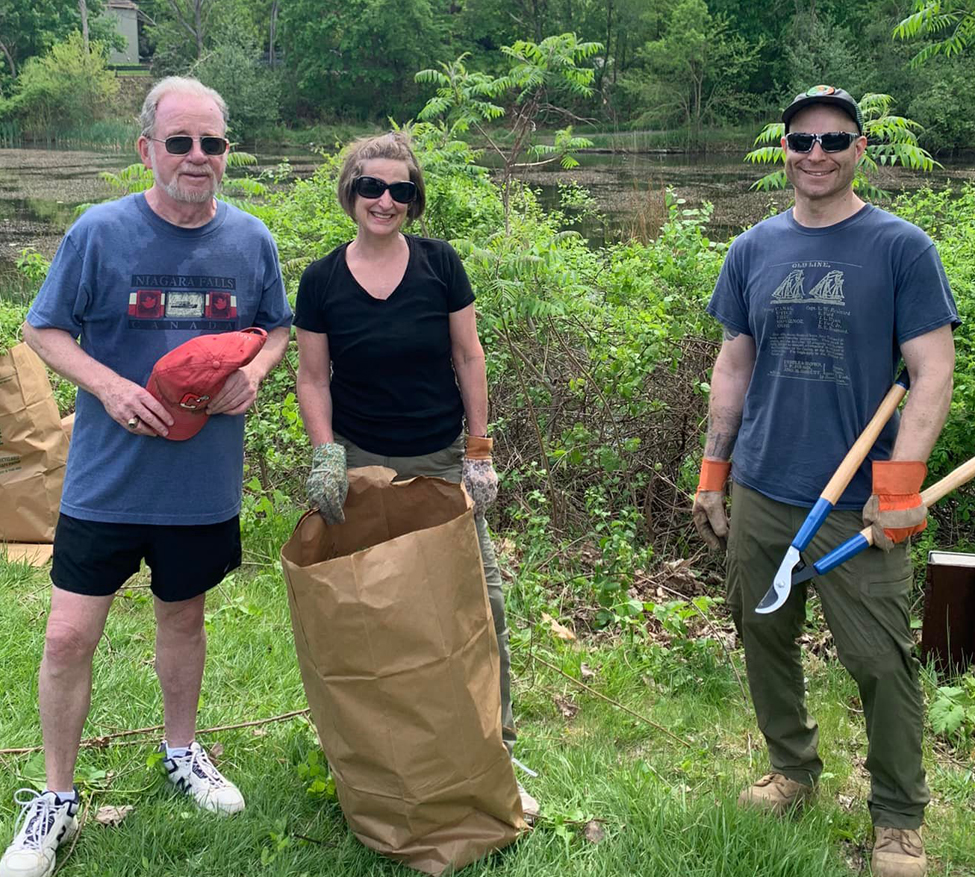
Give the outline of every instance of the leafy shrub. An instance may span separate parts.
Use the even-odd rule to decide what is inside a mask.
[[[962,325],[955,333],[955,357],[954,385],[951,407],[946,424],[929,459],[930,480],[942,477],[973,455],[972,436],[975,432],[975,312],[975,187],[969,184],[960,193],[947,189],[937,192],[928,189],[899,198],[892,207],[895,212],[924,229],[935,240],[958,307]],[[943,546],[975,547],[975,488],[970,482],[937,505],[932,516],[938,525],[937,542]]]
[[[0,354],[4,354],[12,347],[16,346],[21,340],[20,331],[28,310],[26,306],[7,304],[0,298]]]
[[[106,68],[107,46],[94,40],[90,45],[90,52],[86,52],[80,34],[76,31],[64,41],[54,45],[46,55],[29,58],[18,79],[16,94],[0,108],[0,116],[10,116],[18,119],[23,133],[35,136],[47,136],[52,129],[65,129],[83,126],[110,115],[119,87],[114,73]]]
[[[967,675],[957,680],[957,685],[939,687],[928,706],[928,715],[934,733],[944,737],[967,749],[975,740],[975,676]]]

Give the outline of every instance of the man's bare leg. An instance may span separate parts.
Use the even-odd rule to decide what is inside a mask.
[[[114,595],[103,597],[76,594],[54,586],[47,626],[44,652],[39,675],[39,705],[44,746],[47,786],[51,790],[65,792],[73,788],[75,766],[83,727],[90,707],[92,658],[103,630]]]
[[[206,636],[204,624],[205,593],[188,600],[168,603],[155,598],[154,604],[157,624],[155,666],[163,693],[165,738],[170,747],[185,747],[194,739],[196,719],[206,654]]]

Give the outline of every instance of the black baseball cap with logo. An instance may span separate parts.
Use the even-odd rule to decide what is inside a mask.
[[[798,95],[784,110],[782,117],[786,132],[788,132],[790,120],[802,109],[815,104],[825,104],[835,106],[848,114],[856,122],[858,133],[863,134],[863,116],[859,106],[849,93],[842,89],[826,85],[817,85]]]

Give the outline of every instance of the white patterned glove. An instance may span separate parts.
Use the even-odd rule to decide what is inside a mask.
[[[494,503],[497,497],[499,487],[497,474],[493,466],[491,454],[493,446],[493,440],[489,438],[469,435],[466,441],[466,449],[462,464],[462,483],[474,502],[474,514],[482,517],[488,507]]]

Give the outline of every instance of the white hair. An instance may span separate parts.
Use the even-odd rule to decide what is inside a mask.
[[[150,139],[153,135],[157,109],[160,101],[165,95],[175,93],[208,98],[214,101],[221,113],[226,128],[229,118],[229,112],[225,101],[217,91],[205,85],[195,78],[175,76],[170,76],[161,80],[150,90],[145,99],[140,113],[141,135]]]

